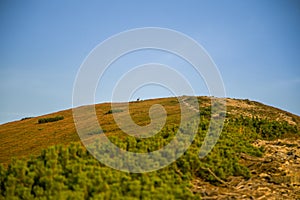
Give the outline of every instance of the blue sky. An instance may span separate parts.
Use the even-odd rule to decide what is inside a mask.
[[[238,1],[229,0],[224,1],[113,1],[11,1],[0,1],[0,27],[1,31],[0,44],[0,123],[17,120],[23,117],[40,115],[64,109],[71,108],[73,84],[78,70],[84,59],[95,46],[109,37],[120,32],[135,28],[148,27],[162,27],[176,30],[193,38],[207,50],[219,69],[223,79],[228,97],[256,100],[291,112],[300,115],[300,55],[300,2],[287,0],[275,1],[258,0]],[[137,59],[139,63],[157,59],[161,55],[157,52],[142,52],[143,56],[131,56],[132,60]],[[144,98],[148,98],[169,95],[168,91],[158,90],[156,94],[151,90],[146,94],[147,88],[139,94]],[[96,98],[99,102],[109,100],[104,91]],[[174,58],[171,64],[179,66],[186,66]],[[197,91],[201,96],[207,94],[204,89]],[[116,67],[112,74],[119,71]],[[188,75],[188,70],[184,70]]]

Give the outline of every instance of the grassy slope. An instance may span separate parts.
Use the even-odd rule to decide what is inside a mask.
[[[44,116],[18,121],[8,123],[0,126],[0,163],[8,164],[12,157],[25,157],[32,154],[37,155],[42,149],[55,144],[68,144],[74,141],[79,141],[79,138],[76,132],[75,126],[73,121],[72,110],[66,110],[49,114]],[[227,109],[230,116],[237,116],[241,115],[248,116],[257,116],[260,118],[265,118],[282,121],[283,120],[291,124],[299,126],[300,122],[300,117],[284,111],[256,102],[245,100],[227,99]],[[150,119],[148,115],[149,109],[152,105],[157,104],[163,105],[168,115],[167,118],[167,124],[178,124],[179,122],[180,107],[176,98],[163,98],[161,99],[156,99],[130,103],[130,111],[132,119],[139,125],[146,125],[150,123]],[[106,131],[106,134],[118,134],[122,133],[121,131],[114,122],[112,115],[106,114],[111,108],[109,103],[95,105],[98,118],[102,128]],[[64,116],[64,120],[42,124],[38,124],[38,119],[44,117],[54,117],[59,115]],[[210,99],[207,97],[199,97],[201,108],[210,106]],[[122,110],[123,104],[119,104],[119,106]],[[89,119],[85,119],[88,123]],[[122,112],[118,114],[122,115]],[[92,139],[92,135],[89,137]]]

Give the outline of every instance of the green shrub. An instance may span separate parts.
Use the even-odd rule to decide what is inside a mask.
[[[106,130],[104,129],[100,129],[98,130],[94,130],[89,132],[88,135],[96,135],[101,134],[106,132]]]
[[[57,117],[46,118],[42,118],[38,119],[38,123],[40,124],[44,123],[53,122],[61,120],[65,119],[64,118],[63,116],[55,116]]]
[[[113,109],[115,110],[110,110],[104,114],[109,114],[123,112],[123,110],[121,109]]]
[[[34,117],[25,117],[21,119],[21,121],[33,118]]]

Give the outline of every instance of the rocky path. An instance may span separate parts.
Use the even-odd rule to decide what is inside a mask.
[[[202,196],[202,199],[255,199],[259,200],[282,199],[286,200],[293,199],[300,199],[300,139],[277,139],[279,140],[271,141],[257,140],[253,145],[260,147],[263,146],[265,150],[265,155],[261,158],[253,157],[246,155],[241,155],[241,162],[251,170],[252,176],[249,180],[246,180],[241,177],[229,177],[225,185],[215,186],[201,180],[195,180],[192,182],[193,186],[193,192],[198,193]]]

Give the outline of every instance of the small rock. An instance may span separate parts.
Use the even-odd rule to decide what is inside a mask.
[[[289,161],[284,161],[286,162],[283,164],[288,165],[290,164]]]
[[[270,176],[269,175],[265,173],[261,173],[260,175],[259,173],[259,177],[264,178],[269,178]]]

